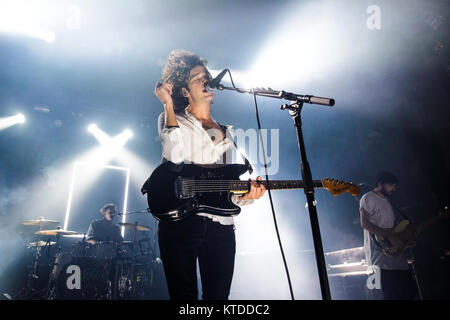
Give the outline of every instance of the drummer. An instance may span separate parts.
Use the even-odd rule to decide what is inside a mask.
[[[119,226],[113,222],[113,219],[116,214],[117,210],[116,205],[112,203],[107,203],[100,209],[100,213],[103,215],[103,219],[99,219],[92,222],[89,226],[86,237],[87,242],[94,244],[97,242],[104,241],[114,242],[121,243],[123,240],[120,230]]]

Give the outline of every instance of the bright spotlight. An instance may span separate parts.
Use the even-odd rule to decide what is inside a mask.
[[[283,86],[309,82],[313,80],[325,78],[337,70],[335,69],[342,64],[348,54],[348,44],[351,37],[341,29],[339,19],[333,10],[324,10],[319,3],[313,1],[306,5],[302,3],[293,2],[292,6],[287,8],[285,17],[278,27],[274,28],[273,34],[267,39],[267,43],[256,58],[252,67],[247,71],[240,74],[233,71],[237,83],[243,83],[245,88],[271,86]]]
[[[113,138],[111,142],[112,146],[117,149],[121,149],[132,136],[133,134],[131,130],[127,129],[120,134]]]
[[[105,144],[110,142],[111,140],[111,138],[95,124],[90,124],[88,127],[88,131],[93,134],[96,139],[102,144]]]
[[[132,137],[133,136],[133,132],[131,130],[127,129],[123,131],[123,133],[126,138],[128,139]]]
[[[43,36],[43,40],[44,40],[48,43],[53,43],[55,41],[56,37],[54,32],[46,32]]]
[[[25,122],[26,120],[25,116],[22,114],[20,113],[15,116],[15,117],[17,120],[17,122],[21,124]]]
[[[55,33],[39,27],[40,22],[36,17],[40,16],[40,12],[35,12],[43,9],[39,8],[39,4],[30,4],[29,2],[9,1],[2,1],[0,4],[0,32],[22,35],[42,40],[52,44],[55,40]]]
[[[96,124],[92,124],[88,126],[88,131],[94,135],[94,136],[101,145],[101,150],[99,154],[102,156],[98,159],[93,159],[93,161],[97,161],[103,162],[112,158],[116,156],[126,143],[132,136],[133,134],[131,130],[127,129],[115,137],[111,137],[97,126]]]
[[[20,113],[14,116],[0,118],[0,130],[2,130],[14,125],[24,123],[26,120],[25,116],[22,114]]]
[[[96,124],[90,124],[88,127],[88,131],[92,133],[95,132],[96,129],[98,128]]]

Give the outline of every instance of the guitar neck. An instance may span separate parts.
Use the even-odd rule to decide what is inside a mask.
[[[220,192],[229,191],[238,193],[241,192],[241,193],[249,191],[250,187],[249,181],[235,180],[195,180],[194,184],[194,188],[196,192]],[[266,180],[261,182],[267,189],[269,184],[270,190],[304,189],[305,185],[303,180],[271,180],[268,185]],[[313,180],[314,188],[323,188],[324,186],[321,180]]]
[[[303,180],[271,180],[273,181],[269,181],[269,186],[271,190],[278,190],[297,189],[302,189],[306,186]],[[323,188],[323,184],[321,180],[313,180],[313,184],[314,188]],[[267,181],[262,181],[262,183],[267,189]]]

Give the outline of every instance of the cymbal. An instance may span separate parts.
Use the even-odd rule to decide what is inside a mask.
[[[37,235],[46,235],[55,236],[59,234],[60,235],[72,235],[79,234],[78,232],[66,230],[60,229],[56,229],[52,230],[42,230],[34,233]]]
[[[21,223],[21,225],[28,226],[37,226],[52,225],[56,225],[61,223],[59,221],[51,220],[46,220],[45,218],[41,217],[40,219],[32,220],[25,221]]]
[[[123,226],[126,228],[133,229],[135,229],[139,231],[150,231],[151,229],[149,227],[140,225],[133,223],[118,223],[118,225]]]
[[[86,235],[82,234],[69,234],[65,235],[61,235],[65,238],[82,238]]]
[[[39,247],[48,245],[51,246],[56,244],[56,242],[36,241],[38,242],[32,242],[27,245],[27,247]]]

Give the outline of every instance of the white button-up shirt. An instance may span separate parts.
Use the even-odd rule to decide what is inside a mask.
[[[225,138],[216,144],[211,139],[209,132],[214,136],[214,128],[207,131],[203,128],[202,123],[190,113],[185,108],[184,113],[177,113],[175,114],[179,127],[167,127],[165,124],[165,115],[164,111],[159,117],[158,122],[158,130],[162,145],[162,152],[163,158],[174,163],[179,163],[212,164],[232,164],[233,152],[235,147],[231,130],[227,130]],[[234,224],[232,216],[226,217],[203,213],[198,213],[198,215],[205,216],[224,225],[230,225]],[[254,200],[239,200],[237,195],[233,195],[231,199],[236,205],[240,206],[252,203]],[[226,128],[231,129],[231,125]]]

